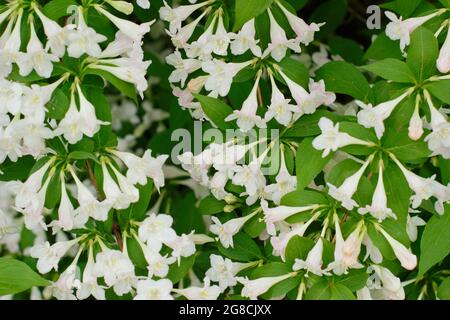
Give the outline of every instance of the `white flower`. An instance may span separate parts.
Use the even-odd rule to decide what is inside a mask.
[[[146,280],[142,280],[138,281],[136,288],[137,289],[137,293],[133,300],[174,300],[170,293],[173,287],[171,280],[166,279],[154,280],[148,279]]]
[[[50,49],[52,53],[59,57],[63,57],[69,40],[69,34],[74,26],[72,25],[68,25],[63,28],[56,22],[50,19],[46,16],[39,10],[38,6],[33,3],[31,5],[41,21],[44,29],[44,32],[47,37],[46,50]]]
[[[373,262],[378,264],[383,261],[383,257],[380,251],[373,243],[367,233],[366,233],[363,238],[362,243],[366,248],[366,255],[363,260],[367,260],[369,256],[372,261]]]
[[[60,205],[58,209],[58,220],[53,220],[49,225],[57,229],[60,228],[65,231],[69,231],[73,229],[76,223],[75,220],[75,212],[74,207],[67,193],[66,185],[64,175],[62,172],[60,177],[61,183],[61,194]],[[87,221],[87,217],[82,217],[85,218],[81,221],[79,221],[80,227],[84,225]],[[56,231],[53,232],[56,233]]]
[[[223,20],[222,13],[219,13],[218,23],[217,26],[216,31],[209,39],[208,47],[209,46],[211,47],[211,51],[216,54],[222,56],[226,56],[228,52],[228,48],[231,40],[230,35],[226,30],[224,26]]]
[[[233,237],[239,232],[246,222],[258,213],[256,210],[255,212],[243,217],[231,219],[226,222],[222,224],[218,218],[213,216],[211,218],[214,224],[210,225],[210,230],[213,234],[217,235],[223,247],[227,248],[229,247],[233,247]]]
[[[179,266],[181,262],[181,257],[188,257],[194,254],[195,252],[195,244],[193,240],[192,238],[191,240],[192,233],[190,234],[182,234],[181,236],[177,236],[170,241],[169,240],[166,244],[167,246],[172,249],[171,256],[177,260],[178,264]]]
[[[17,134],[17,129],[18,117],[15,117],[13,121],[5,128],[0,126],[0,163],[4,162],[6,158],[9,158],[12,162],[16,162],[23,154],[23,149],[20,143],[22,137]]]
[[[381,160],[379,166],[379,171],[377,184],[372,198],[372,204],[368,205],[364,208],[359,208],[358,211],[360,214],[364,214],[369,213],[380,222],[387,218],[397,219],[396,215],[392,211],[391,209],[387,207],[387,198],[384,185],[383,178],[383,165]]]
[[[176,238],[176,233],[171,227],[174,219],[170,216],[165,214],[159,214],[151,213],[150,216],[145,219],[140,226],[138,230],[139,239],[146,243],[156,251],[160,250],[163,243],[166,244],[172,241]]]
[[[266,155],[264,152],[260,157],[253,160],[248,165],[236,166],[234,169],[235,173],[232,179],[233,184],[245,187],[245,193],[250,196],[256,196],[261,189],[263,192],[266,185],[266,180],[261,170],[261,166],[262,162]]]
[[[374,107],[370,104],[367,105],[360,101],[355,101],[363,110],[359,111],[357,115],[358,123],[362,125],[367,128],[374,128],[378,139],[382,137],[385,131],[384,120],[388,118],[391,114],[395,108],[403,99],[411,94],[414,88],[410,88],[401,95],[395,99],[384,102]]]
[[[406,230],[409,238],[411,242],[416,242],[418,233],[417,228],[419,226],[425,226],[426,222],[418,216],[412,216],[408,215],[407,217],[407,221]]]
[[[321,237],[313,247],[308,254],[306,260],[299,259],[295,259],[295,262],[293,266],[293,270],[295,271],[303,269],[306,269],[307,271],[319,276],[323,275],[328,273],[322,269],[323,260],[322,262],[323,248],[323,243]]]
[[[0,77],[7,77],[11,73],[12,69],[12,63],[17,63],[20,53],[19,53],[21,45],[21,26],[23,13],[23,9],[19,9],[16,20],[14,24],[14,18],[11,19],[3,32],[5,33],[3,35],[0,39],[0,48],[3,44],[3,46],[0,51]],[[12,27],[13,23],[15,27]]]
[[[195,59],[183,59],[179,51],[175,51],[175,52],[166,57],[166,62],[170,65],[174,66],[175,70],[171,74],[169,77],[169,82],[174,83],[180,82],[182,88],[184,86],[186,80],[190,73],[194,72],[202,67],[202,61]]]
[[[44,50],[43,46],[36,34],[34,26],[34,23],[30,23],[30,39],[27,46],[27,52],[20,55],[19,58],[20,63],[18,64],[19,68],[19,72],[21,76],[27,76],[34,69],[38,75],[44,78],[49,78],[53,70],[53,62],[60,61],[56,55],[48,53]]]
[[[192,5],[180,6],[176,8],[172,8],[168,5],[166,1],[164,1],[164,6],[160,8],[159,13],[161,19],[170,23],[169,29],[171,33],[175,33],[182,28],[181,27],[182,22],[192,15],[192,13],[202,7],[211,3],[211,1],[209,0],[198,4]]]
[[[156,158],[151,156],[151,150],[146,150],[144,154],[141,158],[131,153],[126,152],[122,152],[113,150],[111,152],[124,162],[128,169],[127,174],[127,178],[130,183],[134,184],[138,183],[142,185],[147,185],[147,177],[152,179],[155,185],[158,190],[164,186],[164,174],[162,169],[163,163],[167,160],[168,156],[166,155],[161,155]]]
[[[79,179],[71,167],[70,171],[73,178],[76,184],[77,188],[77,199],[79,206],[75,211],[75,216],[85,217],[81,219],[86,221],[90,217],[100,221],[106,221],[108,217],[108,213],[111,208],[111,204],[107,200],[99,201],[96,198],[91,192]]]
[[[115,174],[119,184],[119,186],[111,176],[106,166],[105,162],[102,162],[103,184],[103,190],[107,201],[112,204],[112,208],[120,210],[128,208],[130,204],[139,201],[139,191],[131,184],[126,180],[126,178],[115,169],[114,166],[111,166]]]
[[[162,256],[159,252],[154,251],[153,248],[144,246],[142,249],[146,260],[148,264],[147,268],[148,272],[148,277],[156,276],[162,278],[166,277],[169,271],[169,265],[175,262],[177,260],[173,257]]]
[[[95,264],[93,253],[93,246],[91,245],[88,250],[88,259],[85,267],[83,273],[82,282],[79,287],[76,294],[78,299],[83,300],[87,298],[92,295],[95,299],[100,300],[105,300],[105,291],[103,287],[99,285],[97,281],[97,277],[94,272]]]
[[[138,5],[139,6],[144,9],[149,9],[151,4],[149,0],[137,0],[136,2]]]
[[[439,15],[446,11],[445,10],[439,10],[431,14],[425,16],[419,17],[410,18],[402,21],[402,17],[398,18],[392,12],[386,11],[385,14],[391,21],[386,27],[386,34],[390,39],[395,40],[400,40],[400,48],[403,52],[405,48],[409,45],[410,41],[410,36],[413,31],[424,23],[438,15]]]
[[[286,99],[282,92],[277,88],[273,75],[271,73],[269,74],[272,86],[271,103],[265,115],[265,120],[268,121],[275,117],[277,122],[285,126],[288,126],[292,119],[292,113],[298,111],[298,108],[294,105],[290,104],[291,99]]]
[[[227,195],[231,194],[226,191],[225,192],[225,187],[228,181],[228,176],[226,172],[222,171],[217,171],[214,175],[209,182],[208,187],[216,199],[221,200],[225,199]]]
[[[408,270],[412,270],[416,267],[417,263],[417,257],[412,253],[410,249],[408,249],[402,244],[391,236],[380,226],[376,225],[377,228],[383,235],[389,243],[393,250],[395,255],[401,263],[402,267]]]
[[[252,300],[256,300],[258,296],[267,292],[270,288],[284,280],[292,277],[296,275],[295,271],[294,273],[289,273],[284,275],[269,277],[264,277],[251,280],[247,278],[238,277],[237,280],[245,286],[243,288],[240,294],[244,297],[248,297]]]
[[[21,212],[24,216],[24,221],[27,228],[31,230],[35,229],[39,226],[46,230],[46,226],[43,220],[43,213],[48,186],[53,175],[49,174],[46,180],[43,184],[41,188],[37,188],[38,192],[36,193],[32,193],[32,189],[26,190],[28,191],[23,194],[27,196],[22,199],[25,201],[20,201],[20,203],[16,200],[17,211]]]
[[[77,58],[81,57],[84,54],[88,54],[89,56],[96,57],[100,56],[101,50],[99,43],[108,40],[104,35],[99,34],[92,28],[87,25],[84,19],[83,14],[83,8],[79,6],[78,11],[78,25],[76,29],[69,33],[68,38],[68,45],[67,50],[70,57]]]
[[[348,268],[362,268],[363,266],[359,263],[358,258],[360,253],[362,241],[365,233],[364,223],[363,221],[358,224],[356,228],[348,237],[344,242],[344,240],[341,232],[339,219],[337,215],[335,215],[334,218],[336,234],[335,238],[336,242],[334,254],[334,261],[328,265],[326,270],[328,271],[332,270],[336,275],[341,275],[347,273]]]
[[[246,67],[253,63],[253,60],[241,63],[227,63],[216,59],[212,59],[214,60],[207,61],[202,64],[203,71],[209,74],[209,76],[205,83],[205,89],[221,96],[225,96],[229,93],[234,76],[240,71]]]
[[[399,167],[404,175],[408,183],[409,187],[413,190],[415,194],[411,197],[413,209],[417,208],[423,200],[427,200],[434,196],[437,200],[435,206],[436,211],[440,214],[444,213],[443,203],[450,200],[450,185],[445,186],[436,181],[435,180],[435,175],[428,178],[423,178],[408,170],[392,155],[390,156]]]
[[[56,135],[63,135],[66,140],[71,144],[74,144],[81,140],[83,136],[83,125],[79,111],[77,109],[75,98],[72,92],[71,96],[69,108],[66,113],[63,119],[59,122],[58,126],[54,131]]]
[[[450,71],[450,24],[448,30],[447,34],[446,39],[440,50],[440,53],[438,58],[436,62],[437,69],[442,73],[447,75]]]
[[[252,19],[245,23],[237,34],[232,34],[230,35],[233,40],[231,43],[231,51],[233,55],[240,55],[250,50],[256,57],[260,57],[262,54],[261,48],[258,46],[259,40],[255,39],[256,32],[255,27],[255,19]]]
[[[275,179],[276,183],[269,185],[265,187],[265,191],[268,195],[268,199],[273,201],[277,205],[279,205],[282,197],[290,192],[295,190],[297,186],[297,177],[290,174],[286,167],[283,147],[281,150],[281,157],[280,161],[281,163],[279,171]]]
[[[111,74],[124,81],[135,85],[138,92],[141,98],[143,98],[143,93],[148,87],[148,82],[146,78],[146,74],[147,70],[151,63],[151,61],[143,61],[132,58],[120,57],[122,58],[110,59],[98,60],[96,64],[91,64],[89,67],[93,69],[98,69],[103,70]]]
[[[295,236],[299,236],[302,237],[308,228],[318,217],[321,213],[317,213],[311,217],[307,222],[303,223],[298,223],[288,226],[288,228],[284,230],[284,226],[280,224],[283,229],[278,236],[274,236],[270,238],[270,242],[273,248],[273,255],[281,257],[284,262],[285,258],[286,249],[290,240]]]
[[[99,5],[95,5],[95,9],[100,13],[107,17],[120,31],[128,36],[138,43],[141,43],[143,36],[150,31],[150,27],[154,21],[148,22],[143,23],[139,25],[131,21],[119,18],[111,14]]]
[[[76,263],[72,263],[59,277],[57,281],[50,286],[51,290],[53,296],[59,300],[76,300],[76,296],[74,295],[73,290],[79,286],[79,282],[76,278],[76,273],[77,269]]]
[[[376,265],[373,265],[368,268],[373,270],[374,274],[369,277],[368,284],[368,288],[370,289],[370,293],[373,298],[377,300],[402,300],[405,298],[405,294],[402,283],[399,278],[394,275],[390,270],[384,267]]]
[[[266,128],[266,124],[264,120],[259,116],[257,114],[258,103],[257,92],[259,85],[260,75],[258,75],[256,79],[255,83],[251,92],[247,99],[243,103],[241,110],[234,110],[232,114],[228,115],[225,119],[225,121],[231,121],[237,119],[237,124],[242,132],[247,132],[252,129],[255,125],[259,128]]]
[[[329,190],[328,192],[330,196],[339,201],[342,202],[342,206],[348,210],[351,210],[359,205],[352,198],[356,191],[360,180],[364,172],[369,164],[372,160],[374,156],[370,156],[357,172],[350,176],[346,178],[339,188],[336,188],[333,184],[327,183]]]
[[[216,24],[218,14],[215,14],[212,18],[208,26],[205,30],[196,41],[194,41],[186,46],[186,55],[190,58],[197,58],[202,61],[210,61],[212,58],[211,54],[214,48],[211,44],[210,40],[213,36],[214,28]]]
[[[0,113],[4,113],[8,112],[14,115],[21,112],[22,102],[22,97],[25,87],[21,84],[16,82],[12,82],[5,79],[0,79],[0,103],[2,107]]]
[[[339,122],[334,125],[332,121],[328,118],[322,117],[319,121],[318,125],[321,130],[321,134],[315,138],[312,142],[313,147],[317,150],[323,150],[322,158],[328,156],[331,151],[335,152],[340,148],[350,145],[364,145],[369,146],[374,145],[370,142],[364,141],[360,139],[354,137],[344,132],[339,132]]]
[[[431,151],[433,151],[433,155],[442,155],[446,159],[450,159],[450,124],[447,119],[447,117],[440,113],[435,107],[429,94],[427,90],[424,90],[424,94],[429,106],[431,115],[431,123],[430,123],[432,131],[426,138],[425,136],[425,141],[428,142],[428,146]]]
[[[416,99],[416,103],[414,111],[409,123],[408,132],[408,134],[409,138],[415,141],[419,140],[421,136],[422,136],[424,132],[423,127],[423,122],[421,118],[419,113],[420,101],[420,95],[417,95]]]
[[[266,10],[268,11],[270,22],[270,37],[271,41],[263,55],[264,57],[269,54],[279,63],[286,55],[287,49],[290,49],[297,53],[301,53],[300,41],[296,39],[292,39],[288,40],[285,32],[283,28],[278,24],[273,15],[270,9]]]
[[[178,32],[174,33],[173,33],[168,30],[166,30],[167,34],[171,37],[171,40],[173,44],[177,49],[182,48],[183,48],[187,49],[189,40],[192,36],[198,24],[209,11],[210,10],[205,10],[200,16],[185,26],[181,28]]]
[[[128,15],[132,13],[134,9],[132,4],[126,1],[118,0],[105,0],[105,2],[106,2],[110,5],[116,10],[125,14]]]
[[[101,252],[97,254],[96,259],[94,270],[94,274],[98,277],[103,277],[107,286],[111,287],[112,286],[118,285],[118,289],[123,289],[119,287],[122,285],[121,281],[134,276],[134,266],[128,256],[121,251],[109,249],[104,247]]]
[[[77,243],[78,243],[79,239],[73,239],[75,240],[57,242],[51,246],[47,240],[45,243],[41,243],[37,244],[31,248],[30,253],[32,257],[38,259],[37,266],[38,271],[43,274],[47,273],[53,269],[57,271],[59,262],[66,253],[71,248]]]
[[[210,286],[210,280],[207,278],[205,278],[203,287],[194,287],[194,286],[183,289],[173,289],[172,291],[179,294],[185,296],[189,300],[217,300],[218,296],[220,295],[221,291],[219,287],[215,285]]]
[[[195,156],[191,152],[187,152],[183,154],[178,156],[178,159],[181,163],[182,168],[188,172],[193,179],[203,185],[207,185],[209,180],[208,175],[208,171],[212,164],[211,150],[209,148],[203,152]]]
[[[211,267],[206,271],[205,276],[209,278],[212,282],[218,282],[220,287],[222,291],[229,287],[233,287],[237,284],[236,275],[238,273],[244,269],[255,265],[255,262],[243,263],[237,263],[233,262],[229,259],[215,254],[210,254],[210,261]]]
[[[264,216],[264,220],[266,224],[267,232],[271,235],[275,235],[275,223],[280,222],[297,213],[304,212],[317,209],[319,206],[315,204],[307,206],[296,207],[284,206],[278,206],[273,208],[269,208],[267,201],[261,199],[261,207],[263,210]]]
[[[314,33],[320,30],[320,27],[326,23],[318,23],[320,24],[312,23],[309,25],[302,19],[285,8],[280,2],[276,2],[282,10],[286,17],[291,27],[297,35],[297,40],[306,45],[307,45],[314,40]]]

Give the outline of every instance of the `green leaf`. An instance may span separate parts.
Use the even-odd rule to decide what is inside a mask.
[[[328,91],[332,91],[338,93],[350,95],[356,99],[367,102],[370,90],[369,84],[363,74],[354,66],[346,62],[338,61],[330,62],[321,67],[316,73],[317,77],[324,80]]]
[[[309,184],[322,170],[332,157],[333,155],[332,153],[323,159],[322,155],[323,151],[315,149],[312,145],[313,138],[305,138],[299,146],[297,150],[296,160],[297,182],[297,188],[302,189],[309,185]]]
[[[450,300],[450,277],[446,278],[441,284],[438,289],[437,296],[442,300]]]
[[[407,182],[402,172],[398,167],[398,166],[392,163],[390,163],[385,169],[383,173],[385,189],[388,202],[388,207],[392,209],[393,213],[397,216],[397,220],[406,227],[406,221],[408,213],[411,195],[411,191]]]
[[[126,242],[128,254],[133,263],[138,267],[145,270],[148,264],[146,260],[141,246],[138,242],[134,237],[130,238],[126,238]]]
[[[320,279],[319,281],[314,284],[311,288],[306,291],[305,300],[329,300],[331,297],[331,287],[329,282],[325,279]]]
[[[225,256],[233,260],[241,261],[245,262],[258,260],[262,258],[262,254],[260,249],[256,243],[251,237],[244,233],[240,232],[234,236],[233,241],[234,245],[233,247],[225,248],[220,244],[218,246],[219,251]]]
[[[68,154],[68,159],[79,160],[92,160],[99,163],[99,161],[95,155],[93,153],[84,151],[72,151],[72,152]]]
[[[255,279],[265,277],[270,277],[281,276],[289,273],[293,270],[286,264],[279,262],[272,262],[255,269],[251,274],[251,279]],[[299,285],[300,281],[300,276],[288,278],[278,283],[273,286],[265,293],[260,296],[260,298],[265,299],[271,299],[279,297],[282,297],[297,286]]]
[[[315,113],[311,114],[304,115],[299,119],[289,128],[283,133],[283,138],[294,138],[314,136],[319,135],[321,131],[318,125],[320,118],[325,117],[335,122],[343,119],[343,117],[329,111],[322,109],[318,109]]]
[[[381,60],[386,58],[403,59],[403,56],[399,47],[398,41],[394,41],[387,37],[386,33],[381,33],[383,34],[378,35],[374,42],[373,42],[364,55],[365,59]]]
[[[0,296],[5,295],[11,294],[15,294],[37,286],[46,286],[50,284],[49,282],[34,271],[26,264],[24,262],[9,258],[0,257]]]
[[[410,16],[418,6],[421,2],[423,0],[395,0],[395,4],[397,8],[397,12],[404,18],[406,18]]]
[[[59,120],[63,119],[69,107],[70,102],[68,97],[66,95],[61,89],[57,88],[54,92],[51,99],[46,105],[47,111],[48,109],[47,116],[50,118],[54,119]]]
[[[108,72],[103,70],[95,69],[87,69],[86,74],[98,75],[115,87],[122,93],[131,99],[136,103],[138,101],[136,93],[136,89],[134,85],[120,79]]]
[[[396,82],[405,83],[415,83],[415,79],[413,74],[407,64],[402,61],[395,59],[389,58],[361,67],[387,80],[391,80]]]
[[[363,288],[366,284],[369,275],[364,267],[363,269],[353,269],[349,270],[348,274],[337,277],[335,281],[336,284],[340,284],[345,286],[346,287],[350,290],[354,292]]]
[[[310,77],[308,69],[301,62],[290,57],[287,57],[278,64],[281,68],[283,72],[287,77],[303,87],[306,88],[308,87]],[[277,79],[283,83],[285,83],[284,79],[276,73],[275,76]]]
[[[296,259],[300,259],[305,260],[309,252],[313,247],[315,243],[312,239],[298,236],[295,236],[290,239],[286,248],[285,255],[285,259],[287,263],[294,263]]]
[[[337,55],[341,56],[344,60],[357,65],[361,64],[363,60],[364,52],[361,45],[353,40],[346,38],[338,36],[334,36],[329,39],[330,50],[333,55]]]
[[[197,233],[205,233],[205,228],[202,215],[199,212],[195,204],[197,200],[193,192],[190,192],[181,199],[173,203],[173,207],[171,211],[174,219],[174,225],[173,227],[178,234],[184,233],[187,234],[194,230]]]
[[[78,6],[77,2],[73,0],[53,0],[51,1],[50,1],[43,7],[42,12],[49,18],[53,20],[58,20],[62,17],[67,16],[73,14],[73,12],[71,12],[67,9],[71,6]]]
[[[285,195],[281,200],[281,205],[290,206],[305,206],[313,204],[328,204],[327,198],[323,196],[323,194],[317,191],[307,190],[296,190]]]
[[[235,20],[233,30],[235,32],[241,28],[246,22],[266,11],[267,7],[268,9],[274,0],[235,0]]]
[[[182,257],[180,261],[180,265],[176,262],[171,265],[169,269],[169,271],[167,275],[167,278],[172,281],[173,285],[177,283],[186,276],[191,269],[194,264],[195,260],[195,255],[191,255],[193,256],[186,257]]]
[[[201,103],[202,108],[206,115],[219,129],[223,130],[235,128],[232,122],[226,122],[225,118],[233,112],[230,106],[229,106],[221,100],[201,95],[195,94],[195,98]]]
[[[338,283],[335,283],[335,284],[331,286],[331,300],[356,300],[356,299],[351,290],[342,284]]]
[[[447,104],[450,104],[450,80],[439,80],[441,81],[436,81],[426,85],[425,88],[429,90],[431,94],[443,102]]]
[[[316,32],[315,38],[318,39],[328,35],[339,27],[344,20],[347,13],[347,0],[327,0],[329,1],[322,2],[312,13],[310,21],[313,22],[320,23],[325,22],[325,25],[321,26],[320,31]]]
[[[19,158],[16,162],[12,162],[12,161],[8,159],[0,165],[0,181],[24,180],[27,178],[31,170],[35,163],[35,160],[30,156],[26,156]]]
[[[223,212],[224,207],[226,204],[224,201],[218,200],[212,195],[208,195],[208,196],[204,198],[200,201],[198,209],[200,214],[205,215],[211,215]]]
[[[450,209],[447,205],[444,216],[433,216],[428,222],[423,233],[421,240],[421,251],[418,276],[422,276],[426,272],[434,265],[443,260],[446,256],[450,254],[450,238],[448,233],[450,229]]]
[[[436,62],[439,52],[438,42],[433,33],[424,27],[418,27],[411,35],[411,43],[408,50],[407,63],[418,81],[421,83],[431,76],[437,73],[436,66]]]

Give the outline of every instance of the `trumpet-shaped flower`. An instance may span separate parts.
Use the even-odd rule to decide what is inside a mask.
[[[243,217],[231,219],[224,223],[221,222],[218,218],[214,217],[211,218],[214,224],[210,225],[210,230],[213,234],[217,235],[223,247],[228,248],[233,246],[233,237],[239,232],[246,222],[247,222],[256,215],[259,211],[255,211],[255,212]]]
[[[369,157],[366,161],[357,172],[350,176],[346,178],[339,188],[338,188],[328,182],[329,189],[328,194],[342,203],[342,206],[348,210],[352,210],[353,208],[359,206],[352,198],[356,191],[360,180],[364,172],[371,161],[372,161],[373,157]]]
[[[358,211],[360,214],[364,214],[369,213],[380,222],[387,218],[397,219],[396,215],[392,211],[391,209],[387,207],[387,198],[384,186],[383,177],[383,173],[382,162],[380,161],[379,171],[377,184],[372,198],[372,204],[368,205],[364,208],[359,208]]]
[[[395,99],[384,102],[374,107],[370,104],[365,104],[360,101],[355,101],[363,110],[359,111],[357,115],[358,121],[360,124],[367,128],[374,128],[376,134],[379,140],[383,135],[385,130],[384,121],[386,119],[389,117],[397,105],[404,99],[412,93],[413,89],[412,87]]]
[[[259,85],[259,81],[260,77],[258,76],[251,92],[247,99],[244,102],[240,110],[234,110],[232,114],[228,115],[224,120],[227,121],[237,120],[237,124],[242,132],[247,132],[252,129],[255,125],[260,128],[265,128],[266,124],[264,120],[259,116],[257,114],[258,103],[257,92]]]
[[[249,50],[257,57],[260,57],[262,54],[261,48],[258,46],[259,40],[256,40],[255,35],[256,37],[255,20],[256,19],[252,19],[245,23],[237,34],[231,34],[230,36],[232,40],[231,45],[231,51],[233,55],[239,55],[243,54]]]
[[[321,130],[321,134],[314,139],[312,143],[313,147],[317,150],[323,150],[322,158],[328,156],[331,151],[335,152],[340,148],[350,145],[362,145],[371,146],[372,143],[354,137],[344,132],[339,132],[339,123],[334,124],[330,119],[323,117],[319,120],[319,127]]]
[[[252,280],[247,279],[249,278],[238,277],[237,280],[245,286],[243,288],[240,294],[244,297],[248,297],[252,300],[256,300],[258,296],[262,295],[266,292],[272,287],[277,284],[296,275],[296,273],[294,272],[283,275],[271,277],[263,277]]]

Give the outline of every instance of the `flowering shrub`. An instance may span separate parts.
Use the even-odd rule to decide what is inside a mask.
[[[364,18],[366,8],[347,0],[330,0],[320,3],[292,0],[200,0],[178,1],[62,0],[40,1],[9,0],[0,2],[0,295],[18,299],[194,299],[450,299],[450,245],[450,125],[446,116],[450,102],[450,5],[449,1],[395,0],[374,8],[378,29],[368,32]],[[354,39],[338,35],[349,30]]]

